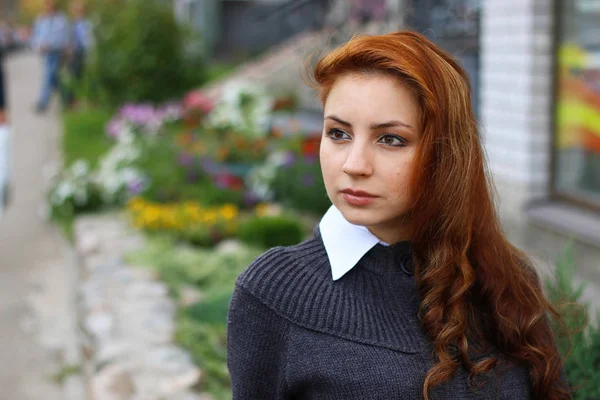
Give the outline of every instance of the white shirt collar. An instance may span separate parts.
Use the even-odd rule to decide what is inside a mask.
[[[352,224],[346,220],[338,209],[332,205],[320,221],[319,228],[331,267],[332,275],[333,280],[338,280],[355,266],[366,253],[379,243],[386,245],[386,243],[382,242],[365,227]]]

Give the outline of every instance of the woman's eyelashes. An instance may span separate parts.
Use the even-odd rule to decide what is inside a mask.
[[[336,128],[332,128],[327,131],[327,136],[334,141],[338,141],[350,139],[351,138],[349,134],[340,129]]]
[[[387,146],[394,147],[403,147],[409,142],[404,138],[394,134],[385,134],[379,137],[378,142]],[[338,128],[332,128],[327,131],[327,136],[332,140],[336,142],[348,140],[353,138],[348,133]]]
[[[396,147],[403,147],[407,144],[407,140],[400,136],[396,135],[388,134],[384,134],[379,140],[380,143],[383,143],[389,146]]]

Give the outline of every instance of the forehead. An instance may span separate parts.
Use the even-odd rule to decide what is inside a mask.
[[[327,114],[334,114],[343,119],[354,121],[364,120],[368,123],[375,122],[383,122],[381,120],[400,119],[413,126],[417,126],[419,110],[415,95],[398,78],[383,74],[349,74],[338,78],[332,87],[325,101],[324,108]]]

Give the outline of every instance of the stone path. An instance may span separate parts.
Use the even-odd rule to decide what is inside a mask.
[[[85,345],[84,373],[94,400],[209,400],[210,396],[193,393],[190,388],[199,381],[201,372],[193,363],[187,352],[173,344],[175,306],[169,297],[166,287],[149,268],[127,265],[123,259],[127,253],[141,248],[144,244],[143,237],[129,227],[123,216],[115,215],[84,216],[77,221],[75,231],[80,264],[78,315]]]
[[[57,148],[60,123],[55,106],[44,117],[36,115],[31,111],[40,87],[41,63],[37,56],[25,53],[10,56],[5,62],[8,93],[9,117],[12,127],[12,164],[13,200],[0,220],[0,350],[0,398],[14,400],[56,400],[62,398],[63,392],[60,387],[52,382],[51,377],[59,371],[72,354],[70,344],[74,343],[69,317],[71,270],[71,253],[68,245],[54,227],[38,216],[40,207],[44,202],[44,168],[57,162]]]

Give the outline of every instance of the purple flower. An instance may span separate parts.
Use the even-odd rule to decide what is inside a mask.
[[[318,159],[319,158],[315,155],[311,154],[310,155],[306,155],[304,156],[304,160],[305,164],[312,165],[316,163]]]
[[[304,173],[301,179],[301,181],[304,186],[311,186],[315,183],[315,179],[313,175],[309,173]]]
[[[244,194],[244,204],[249,207],[251,207],[257,204],[260,200],[258,196],[251,190],[246,190]]]
[[[294,152],[288,151],[285,155],[283,160],[282,167],[284,168],[288,168],[290,167],[296,162],[297,158],[296,154]]]
[[[215,172],[217,168],[217,166],[210,158],[206,158],[206,157],[201,159],[200,164],[203,171],[209,174],[211,174]]]
[[[121,119],[117,118],[112,118],[107,125],[105,130],[109,137],[113,138],[117,138],[120,134],[123,128],[124,123]]]
[[[193,164],[194,160],[194,156],[188,153],[182,152],[179,156],[179,164],[183,166],[189,166]]]
[[[227,176],[228,175],[220,174],[215,177],[215,184],[217,188],[223,189],[228,188],[229,184],[229,180]]]
[[[173,120],[180,119],[183,113],[183,109],[181,105],[177,103],[168,103],[157,109],[156,114],[163,120]]]
[[[154,118],[155,111],[153,105],[141,104],[136,105],[134,104],[127,104],[122,106],[119,113],[122,118],[136,125],[143,126],[150,120]]]
[[[127,186],[128,190],[131,195],[137,195],[141,193],[144,190],[145,186],[145,182],[141,179],[135,179],[129,182],[128,182]]]

